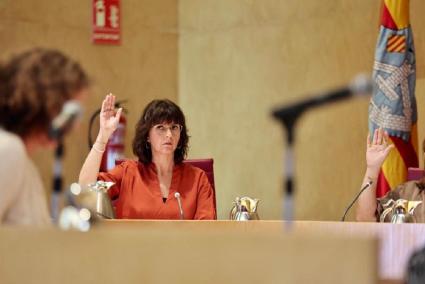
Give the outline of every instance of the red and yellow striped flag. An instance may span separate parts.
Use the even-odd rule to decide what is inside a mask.
[[[373,79],[376,85],[369,107],[369,130],[372,134],[375,129],[381,127],[389,133],[390,140],[395,146],[383,164],[378,178],[377,191],[377,197],[381,197],[387,192],[406,180],[407,167],[418,167],[417,146],[417,111],[415,93],[416,69],[413,36],[409,22],[409,0],[383,0],[381,23],[377,46],[376,45]]]

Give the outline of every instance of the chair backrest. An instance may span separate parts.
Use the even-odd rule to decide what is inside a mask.
[[[214,207],[217,212],[216,201],[215,187],[214,174],[214,170],[213,168],[214,160],[210,158],[208,159],[187,159],[182,162],[186,163],[199,168],[205,172],[213,190],[213,195]]]
[[[416,168],[410,167],[408,168],[407,179],[408,181],[417,180],[418,180],[422,179],[425,175],[425,170],[420,168]]]
[[[214,160],[210,158],[206,159],[187,159],[183,161],[183,163],[192,165],[193,166],[199,168],[205,172],[213,190],[213,197],[214,207],[217,213],[216,200],[215,187],[214,174],[213,163],[214,165]],[[118,165],[125,161],[125,159],[118,159],[115,161],[115,165]]]

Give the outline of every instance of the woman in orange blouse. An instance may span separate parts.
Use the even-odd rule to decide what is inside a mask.
[[[133,152],[138,157],[138,161],[128,160],[106,173],[98,173],[102,157],[107,141],[117,126],[122,110],[114,111],[115,97],[110,94],[103,100],[100,118],[100,128],[98,136],[80,172],[79,183],[85,185],[93,182],[99,179],[116,183],[109,191],[112,199],[116,199],[116,218],[137,219],[180,219],[181,217],[176,192],[180,195],[184,219],[216,219],[216,214],[213,202],[213,191],[206,175],[202,170],[187,164],[182,163],[187,153],[189,137],[187,133],[184,114],[176,104],[168,100],[155,100],[148,104],[136,126],[136,133],[133,143]]]

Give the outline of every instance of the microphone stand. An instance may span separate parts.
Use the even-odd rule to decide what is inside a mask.
[[[351,97],[354,95],[368,95],[373,88],[372,82],[365,76],[358,76],[348,87],[344,87],[320,94],[317,96],[312,98],[308,98],[302,101],[273,110],[273,116],[280,121],[285,128],[287,133],[287,151],[286,156],[284,177],[285,177],[284,190],[285,196],[283,200],[283,219],[287,221],[287,226],[291,228],[293,219],[294,211],[293,198],[295,189],[294,174],[295,169],[294,148],[295,134],[294,127],[298,119],[306,110],[319,107],[319,106],[340,101]]]
[[[286,154],[286,158],[284,162],[284,169],[283,175],[285,178],[283,185],[283,191],[284,195],[282,203],[283,209],[283,220],[287,221],[286,225],[288,229],[292,227],[292,223],[294,216],[294,193],[295,183],[294,179],[295,173],[294,145],[295,139],[295,129],[294,127],[298,119],[303,112],[305,108],[301,107],[302,108],[293,108],[289,111],[285,112],[277,111],[273,112],[273,115],[278,119],[279,119],[286,130],[287,135],[286,138],[287,149]]]
[[[283,186],[284,195],[282,204],[283,208],[283,220],[287,221],[286,225],[289,230],[292,226],[292,224],[294,217],[294,201],[295,183],[294,179],[295,175],[295,156],[294,152],[295,144],[295,125],[301,115],[307,110],[311,108],[316,107],[329,102],[334,102],[342,100],[345,97],[333,94],[331,95],[317,97],[274,110],[272,114],[275,118],[281,122],[287,134],[286,139],[286,144],[287,148],[286,153],[286,158],[284,162],[284,170],[283,175],[285,179]]]
[[[63,140],[59,138],[58,144],[55,150],[54,162],[53,167],[53,180],[52,187],[53,185],[53,190],[51,198],[51,216],[55,223],[58,219],[59,215],[59,204],[60,196],[62,189],[63,185],[62,172],[62,160],[64,153],[64,147]]]
[[[276,119],[280,120],[282,124],[286,129],[287,137],[286,141],[287,145],[286,158],[284,165],[285,170],[283,174],[285,178],[284,185],[283,184],[285,196],[283,200],[283,220],[288,221],[286,226],[291,227],[294,216],[294,206],[293,204],[295,184],[294,180],[295,164],[294,154],[295,136],[295,129],[294,127],[298,119],[307,109],[320,106],[329,102],[334,102],[342,100],[352,95],[350,89],[344,88],[335,90],[331,93],[318,96],[313,98],[309,98],[305,100],[273,111],[273,115]]]

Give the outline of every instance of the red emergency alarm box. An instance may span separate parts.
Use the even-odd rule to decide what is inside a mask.
[[[121,19],[120,0],[92,0],[93,20],[93,26],[92,39],[93,43],[100,44],[108,44],[119,45],[121,42]]]

